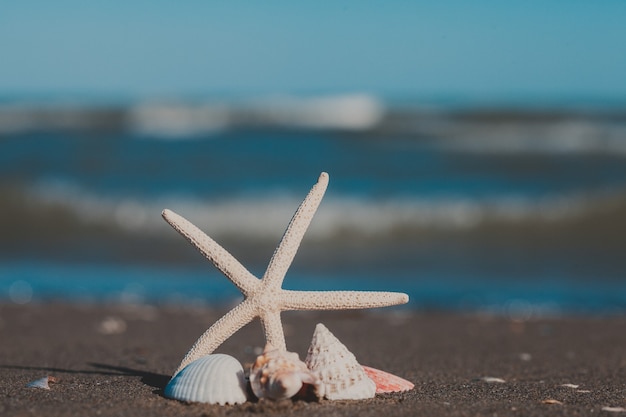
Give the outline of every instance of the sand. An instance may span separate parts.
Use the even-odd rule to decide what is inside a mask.
[[[170,375],[196,338],[225,311],[197,308],[130,306],[85,306],[50,304],[20,306],[0,305],[0,416],[220,416],[224,415],[373,416],[419,415],[428,416],[555,416],[626,415],[626,412],[606,411],[603,407],[626,408],[626,317],[578,317],[522,320],[473,314],[420,313],[389,309],[364,312],[334,313],[287,313],[283,315],[288,348],[304,356],[316,323],[322,322],[354,353],[361,363],[394,373],[416,383],[411,392],[380,395],[371,400],[306,402],[302,401],[254,402],[233,406],[182,403],[162,397],[162,391]],[[244,363],[250,363],[263,342],[259,321],[255,321],[238,332],[218,350],[236,357]],[[25,387],[28,382],[51,375],[57,379],[48,390]]]

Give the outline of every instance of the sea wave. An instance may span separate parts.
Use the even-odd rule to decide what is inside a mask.
[[[378,125],[385,113],[385,107],[382,101],[366,93],[310,97],[276,96],[247,100],[240,102],[207,100],[202,102],[193,102],[176,100],[164,101],[145,101],[132,104],[103,106],[75,103],[0,103],[0,134],[14,134],[37,131],[87,131],[94,130],[129,131],[159,139],[191,139],[216,132],[233,128],[258,128],[262,127],[358,131],[368,130]]]
[[[528,222],[554,223],[574,220],[596,215],[626,205],[626,189],[613,189],[602,191],[545,196],[536,198],[511,195],[501,195],[477,199],[466,197],[423,197],[376,199],[330,194],[324,200],[314,219],[307,235],[309,239],[325,240],[345,236],[355,236],[375,238],[400,234],[410,235],[428,229],[451,231],[462,231],[496,223],[517,224]],[[154,198],[119,197],[99,195],[65,183],[46,183],[27,189],[27,201],[30,206],[60,208],[72,214],[80,224],[111,226],[126,231],[161,235],[171,232],[159,214],[166,207],[186,217],[202,229],[215,236],[234,236],[244,234],[249,238],[264,239],[275,239],[281,235],[300,202],[302,197],[283,193],[267,196],[202,199],[189,196],[166,195]]]
[[[488,154],[583,154],[592,153],[626,155],[626,111],[623,107],[587,109],[563,108],[559,110],[553,109],[504,107],[494,108],[476,106],[465,108],[397,105],[366,93],[306,97],[286,96],[275,96],[241,100],[190,100],[145,101],[105,106],[86,103],[0,103],[0,137],[33,133],[100,132],[104,131],[146,140],[176,139],[181,141],[210,140],[225,132],[281,130],[341,132],[352,138],[370,139],[375,136],[386,142],[412,140],[415,146],[426,146],[445,151]]]
[[[489,154],[581,154],[598,153],[605,154],[626,155],[626,124],[619,124],[599,123],[595,121],[573,119],[537,125],[521,125],[511,124],[500,126],[467,126],[459,124],[440,132],[432,133],[446,139],[439,142],[441,149],[449,151]]]

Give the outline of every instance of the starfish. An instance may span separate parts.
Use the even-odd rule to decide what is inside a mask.
[[[256,318],[260,318],[267,343],[278,349],[287,350],[280,315],[281,311],[296,310],[337,310],[381,307],[408,303],[408,295],[403,293],[364,291],[299,291],[282,289],[282,282],[304,235],[320,203],[328,184],[328,173],[322,172],[317,182],[296,211],[271,259],[262,279],[258,279],[221,246],[186,219],[168,209],[163,210],[162,216],[168,223],[194,246],[243,293],[244,300],[211,326],[195,343],[183,359],[174,375],[190,363],[203,356],[210,354],[238,330]]]

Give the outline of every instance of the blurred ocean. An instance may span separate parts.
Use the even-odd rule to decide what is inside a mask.
[[[612,106],[566,108],[386,105],[367,95],[308,99],[279,98],[240,102],[170,102],[131,104],[27,103],[12,100],[0,104],[0,301],[22,303],[44,301],[227,304],[240,295],[233,285],[161,219],[160,212],[167,207],[188,218],[235,255],[252,272],[261,276],[292,214],[322,171],[330,173],[330,186],[283,285],[291,289],[401,290],[411,296],[410,308],[488,311],[520,317],[567,313],[622,313],[626,311],[626,107]]]

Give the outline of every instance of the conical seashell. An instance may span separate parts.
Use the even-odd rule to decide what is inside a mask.
[[[376,393],[385,393],[409,391],[414,388],[414,384],[411,382],[393,374],[373,368],[365,366],[362,366],[368,377],[374,381],[376,385]]]
[[[316,327],[307,357],[305,361],[309,369],[315,373],[322,380],[324,397],[330,400],[351,399],[359,399],[374,398],[376,390],[376,385],[367,375],[352,353],[320,322]]]
[[[259,398],[266,398],[274,400],[287,399],[293,397],[301,391],[304,385],[312,385],[315,396],[320,386],[320,381],[307,367],[305,363],[300,360],[297,353],[274,349],[269,343],[265,348],[264,352],[256,360],[251,369],[250,376],[250,384],[255,395]]]
[[[223,354],[212,354],[200,358],[186,366],[171,379],[165,388],[164,395],[169,398],[185,401],[198,402],[214,404],[239,404],[247,401],[246,388],[246,383],[242,366],[234,357]]]

